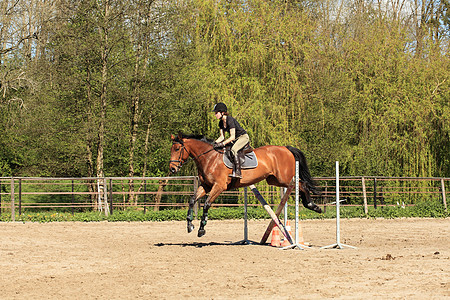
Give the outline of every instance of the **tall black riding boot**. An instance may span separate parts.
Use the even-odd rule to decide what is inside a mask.
[[[239,156],[241,156],[238,154],[234,156],[233,155],[234,161],[233,171],[232,174],[229,176],[237,178],[242,178],[241,171],[241,161]]]

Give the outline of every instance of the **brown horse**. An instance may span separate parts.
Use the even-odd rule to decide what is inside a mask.
[[[207,222],[208,210],[213,202],[223,191],[234,188],[238,188],[252,185],[265,179],[269,185],[281,187],[288,187],[295,174],[295,161],[299,161],[299,174],[300,180],[299,189],[303,205],[307,208],[320,213],[323,211],[311,201],[310,192],[316,192],[314,182],[310,174],[304,154],[299,149],[288,146],[264,146],[253,150],[258,160],[258,164],[256,168],[242,170],[242,179],[228,177],[232,170],[226,167],[223,161],[223,152],[214,149],[211,141],[202,136],[187,135],[179,134],[177,137],[171,136],[173,144],[171,148],[171,159],[169,165],[171,172],[176,174],[189,157],[193,158],[196,164],[198,170],[198,174],[201,184],[196,193],[190,200],[187,218],[187,229],[190,233],[194,228],[192,223],[193,217],[193,208],[198,199],[210,193],[204,205],[203,214],[198,233],[199,238],[205,234],[204,228]]]

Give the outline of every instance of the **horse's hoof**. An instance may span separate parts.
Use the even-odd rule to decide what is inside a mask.
[[[314,203],[313,202],[309,202],[311,203],[308,203],[306,207],[309,209],[314,211],[318,213],[322,213],[322,209]]]
[[[187,228],[188,233],[192,232],[194,229],[194,225],[193,224],[189,224],[188,223]]]
[[[205,235],[206,231],[203,229],[199,229],[198,232],[198,237],[203,237],[201,236]]]
[[[322,209],[318,206],[315,206],[313,210],[318,213],[322,213]]]

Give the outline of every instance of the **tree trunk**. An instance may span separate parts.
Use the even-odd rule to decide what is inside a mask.
[[[136,48],[135,56],[134,75],[132,89],[132,96],[130,110],[131,112],[130,129],[129,165],[129,177],[133,177],[135,175],[134,170],[134,163],[135,165],[134,156],[136,147],[138,132],[138,126],[141,116],[141,110],[140,106],[141,102],[140,91],[140,87],[141,77],[145,76],[145,71],[147,66],[148,50],[148,46],[144,46],[143,41],[143,36],[147,25],[143,25],[141,21],[145,18],[148,24],[148,14],[146,14],[146,7],[143,3],[139,3],[137,8],[136,31],[135,33],[136,39],[134,43]],[[129,184],[129,202],[137,205],[137,197],[134,193],[133,179],[130,179]],[[139,186],[139,191],[142,189],[143,183]],[[141,61],[145,62],[141,67]]]
[[[97,160],[97,176],[99,179],[97,180],[99,205],[101,205],[101,210],[104,211],[105,215],[108,215],[108,204],[105,196],[106,192],[104,189],[104,159],[105,137],[105,126],[106,118],[107,96],[108,72],[109,39],[108,38],[110,5],[109,0],[106,0],[104,4],[104,10],[103,23],[101,27],[101,40],[103,45],[101,52],[101,63],[102,67],[101,76],[100,109],[99,120],[98,137]]]
[[[90,62],[88,62],[88,66],[86,69],[86,75],[87,97],[87,105],[86,103],[87,111],[87,122],[86,145],[86,155],[87,165],[88,177],[95,177],[94,169],[93,146],[93,138],[92,128],[94,128],[93,124],[92,115],[92,105],[93,101],[92,96],[91,75],[89,66]],[[95,182],[89,180],[88,185],[88,190],[90,194],[90,199],[93,204],[95,210],[98,210],[96,198],[94,193],[96,189]]]
[[[98,135],[97,165],[97,177],[104,178],[104,144],[106,112],[107,96],[107,87],[108,65],[108,54],[109,50],[108,35],[108,22],[110,6],[109,0],[105,1],[103,26],[101,27],[102,39],[103,44],[101,56],[102,67],[101,80],[100,108],[100,113]]]
[[[147,129],[146,132],[146,136],[144,146],[144,161],[143,172],[142,176],[145,177],[146,175],[147,166],[149,158],[149,142],[150,132],[152,121],[152,117],[151,112],[148,119]]]
[[[157,193],[155,197],[155,202],[154,211],[159,211],[159,209],[162,197],[162,193],[164,189],[165,186],[167,185],[168,181],[166,178],[165,180],[161,180],[159,181],[159,185]]]
[[[131,116],[130,137],[129,160],[129,177],[134,177],[134,154],[135,150],[138,131],[139,111],[139,103],[140,99],[139,94],[139,84],[138,82],[139,72],[140,50],[141,46],[139,44],[136,52],[134,73],[133,88],[133,96],[131,102]],[[134,188],[133,181],[131,178],[129,181],[129,203],[135,202],[133,203],[137,206],[137,198],[134,194]]]

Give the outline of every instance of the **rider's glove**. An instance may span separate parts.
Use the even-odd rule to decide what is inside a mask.
[[[214,149],[220,149],[225,147],[224,143],[222,142],[218,143],[214,143],[214,146],[213,144]]]

